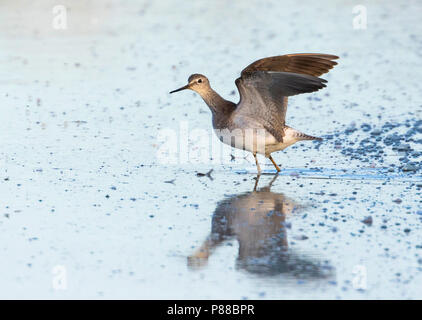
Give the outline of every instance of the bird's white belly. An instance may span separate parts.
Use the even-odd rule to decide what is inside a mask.
[[[267,155],[268,155],[273,152],[283,150],[289,146],[297,142],[298,140],[296,136],[296,132],[293,128],[286,127],[284,130],[283,142],[279,143],[281,142],[276,141],[276,143],[274,144],[269,145],[266,151]],[[273,136],[274,140],[277,140],[274,138]]]
[[[279,143],[274,136],[265,129],[236,129],[232,130],[224,129],[214,129],[217,136],[222,142],[235,148],[246,150],[255,153],[263,154],[268,157],[273,152],[282,150],[296,142],[293,135],[289,134],[290,128],[285,128],[285,135],[283,138],[283,142]]]

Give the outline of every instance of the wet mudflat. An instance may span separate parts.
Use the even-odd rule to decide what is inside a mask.
[[[52,30],[50,3],[30,8],[23,16],[15,13],[20,4],[11,1],[0,14],[2,52],[0,110],[5,120],[1,129],[0,206],[0,284],[1,298],[188,298],[283,299],[418,298],[422,297],[421,114],[421,44],[420,5],[415,1],[381,5],[368,4],[368,27],[364,30],[352,29],[352,6],[334,0],[330,6],[309,2],[304,10],[276,2],[235,3],[226,7],[217,2],[214,8],[201,2],[185,4],[162,1],[158,4],[144,2],[80,5],[73,8],[67,31]],[[302,142],[273,156],[284,170],[276,177],[270,162],[260,158],[264,172],[257,184],[254,158],[228,155],[222,163],[199,160],[195,129],[203,129],[213,143],[209,110],[199,97],[189,92],[171,97],[167,92],[182,85],[192,72],[206,73],[216,91],[236,102],[234,80],[241,69],[255,59],[276,54],[307,51],[339,54],[339,65],[325,77],[330,82],[322,92],[291,98],[286,120],[290,126],[325,139],[320,142]],[[179,146],[182,140],[180,128],[187,124],[190,137],[189,158],[177,153],[171,162],[158,155],[160,150],[159,130],[172,130]],[[237,25],[228,19],[237,11]],[[305,28],[311,21],[315,21],[313,28]]]

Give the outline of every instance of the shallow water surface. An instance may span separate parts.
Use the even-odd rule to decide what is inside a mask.
[[[53,2],[45,0],[29,5],[16,1],[3,1],[0,13],[0,70],[2,127],[0,133],[0,298],[59,298],[274,299],[414,299],[422,297],[422,249],[421,162],[422,124],[421,88],[422,6],[418,1],[396,1],[388,3],[360,2],[368,8],[367,29],[353,29],[353,5],[351,1],[232,1],[215,1],[211,7],[208,1],[116,1],[62,2],[71,9],[66,30],[55,30],[51,24]],[[200,72],[208,76],[214,89],[226,98],[237,102],[234,80],[243,67],[258,58],[285,53],[314,51],[340,55],[339,65],[324,76],[329,86],[317,93],[290,97],[286,123],[308,134],[324,137],[322,142],[301,142],[273,155],[283,170],[277,177],[269,160],[259,158],[265,173],[257,180],[253,156],[228,155],[220,163],[209,154],[201,162],[197,138],[203,134],[209,143],[217,142],[211,130],[211,114],[201,98],[189,91],[169,96],[168,92],[185,84],[189,74]],[[160,130],[171,132],[179,152],[184,124],[192,140],[174,162],[158,155],[162,143],[158,138]]]

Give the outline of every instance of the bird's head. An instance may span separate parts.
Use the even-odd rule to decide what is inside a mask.
[[[206,76],[205,76],[201,74],[192,74],[188,79],[188,84],[178,89],[172,91],[169,93],[174,93],[182,90],[189,89],[190,89],[200,94],[203,92],[207,91],[210,87],[209,81]]]

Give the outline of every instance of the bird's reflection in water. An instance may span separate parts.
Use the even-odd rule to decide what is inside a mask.
[[[236,238],[239,244],[239,249],[236,267],[258,275],[271,276],[283,274],[287,276],[299,279],[314,279],[331,278],[334,270],[330,265],[314,257],[293,252],[288,245],[288,217],[297,212],[303,211],[307,208],[300,205],[293,200],[280,193],[270,192],[271,187],[277,176],[275,176],[268,186],[257,190],[258,177],[253,191],[233,196],[219,202],[213,215],[211,233],[198,250],[188,257],[188,266],[193,269],[201,268],[206,265],[209,257],[216,248],[226,240]]]

